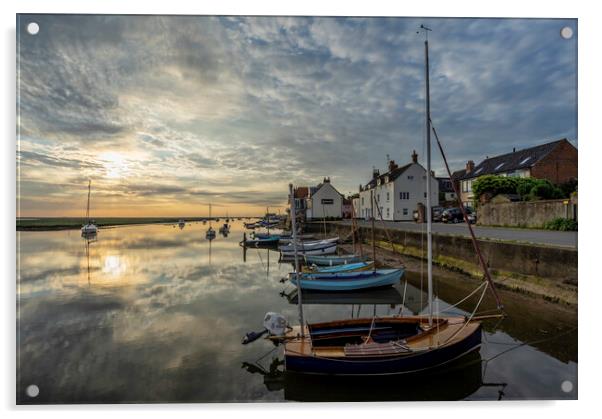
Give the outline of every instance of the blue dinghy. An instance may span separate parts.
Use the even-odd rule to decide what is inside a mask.
[[[310,264],[314,264],[320,266],[332,266],[358,262],[362,261],[367,260],[367,257],[363,257],[358,255],[333,255],[329,256],[323,255],[305,255],[305,259],[306,263]]]
[[[303,272],[312,273],[331,273],[344,272],[361,271],[365,271],[373,269],[374,261],[367,261],[365,262],[349,263],[347,264],[331,266],[321,266],[323,267],[314,266],[308,270]]]
[[[392,286],[400,282],[400,280],[404,273],[404,269],[382,269],[374,271],[366,271],[339,273],[316,273],[300,274],[300,286],[303,291],[326,291],[339,292]],[[297,285],[296,276],[293,272],[289,279],[292,284]]]

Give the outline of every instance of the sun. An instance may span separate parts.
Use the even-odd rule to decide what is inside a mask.
[[[124,177],[127,171],[127,161],[124,155],[120,153],[112,152],[107,152],[99,155],[99,158],[102,162],[106,172],[106,176],[112,179],[116,179]]]

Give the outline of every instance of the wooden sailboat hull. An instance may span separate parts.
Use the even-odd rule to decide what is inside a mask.
[[[312,348],[311,337],[299,338],[290,341],[285,344],[285,359],[286,371],[311,374],[346,375],[380,375],[417,373],[441,367],[479,348],[481,344],[481,327],[479,322],[473,322],[461,327],[465,323],[453,325],[452,330],[440,334],[448,336],[462,328],[458,336],[436,348],[412,351],[408,353],[392,355],[375,355],[350,357],[343,354],[344,349],[335,347]],[[437,341],[438,337],[433,333],[430,339],[414,340],[413,345],[423,345],[427,342]]]

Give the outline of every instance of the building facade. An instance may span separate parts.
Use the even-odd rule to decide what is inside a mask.
[[[521,177],[532,177],[547,180],[554,184],[561,184],[576,179],[578,175],[578,151],[566,138],[526,149],[519,150],[514,149],[512,153],[487,158],[475,166],[473,161],[467,161],[465,174],[459,178],[461,198],[464,205],[473,205],[474,197],[472,190],[473,182],[479,177],[485,175],[491,175]]]
[[[359,212],[358,217],[368,219],[373,216],[377,219],[396,221],[413,221],[413,213],[418,207],[419,203],[426,205],[427,197],[426,188],[427,170],[417,162],[418,155],[414,152],[412,156],[412,162],[399,168],[391,159],[386,173],[380,174],[377,170],[373,171],[372,180],[360,189],[359,196]],[[431,184],[431,199],[432,205],[437,205],[439,201],[439,188],[437,179],[432,173],[429,177]],[[374,200],[373,207],[371,203],[371,196]]]
[[[324,178],[323,183],[319,184],[318,186],[309,188],[309,195],[307,199],[307,203],[306,218],[309,220],[313,219],[334,218],[343,218],[343,197],[330,182],[330,178]]]

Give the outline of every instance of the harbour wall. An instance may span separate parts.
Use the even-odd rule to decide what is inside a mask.
[[[498,203],[490,202],[479,206],[477,220],[478,225],[520,227],[540,228],[547,222],[557,218],[567,218],[577,220],[577,205],[568,199],[562,200],[523,201],[525,202],[504,202]]]
[[[492,273],[504,276],[528,276],[551,281],[559,285],[566,284],[577,286],[578,253],[575,249],[478,239],[482,254]],[[433,234],[433,257],[435,262],[441,265],[446,265],[477,274],[479,270],[479,261],[470,238],[460,236],[437,234]],[[374,232],[375,241],[383,248],[391,247],[389,237],[395,250],[408,255],[422,258],[426,257],[426,237],[420,233],[396,230],[386,230],[377,226]],[[333,222],[326,222],[326,229],[329,235],[337,235],[342,238],[350,237],[351,231],[351,226]],[[324,233],[324,223],[306,223],[307,232]],[[363,242],[371,241],[371,229],[367,227],[359,227],[359,234]]]

